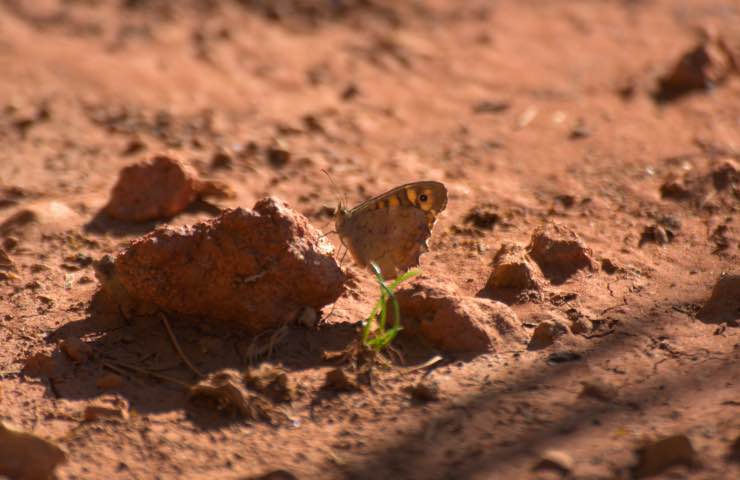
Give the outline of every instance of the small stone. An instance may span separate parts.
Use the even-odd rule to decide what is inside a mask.
[[[637,464],[633,467],[633,474],[635,478],[643,478],[660,474],[669,468],[678,465],[684,465],[688,467],[692,467],[696,465],[696,454],[689,438],[684,435],[673,435],[647,444],[637,450],[638,460]]]
[[[534,230],[527,250],[530,256],[540,267],[545,276],[553,283],[561,283],[581,269],[594,270],[593,252],[583,242],[577,234],[565,226],[555,223],[548,223]]]
[[[698,90],[708,90],[713,87],[724,83],[733,71],[733,61],[724,42],[719,38],[707,35],[690,50],[683,54],[671,69],[658,80],[658,88],[653,95],[657,102],[665,102],[674,100],[688,93]]]
[[[130,155],[134,155],[139,153],[146,149],[146,145],[140,138],[135,138],[128,141],[121,152],[121,154],[126,156]]]
[[[575,463],[571,455],[563,451],[551,449],[543,452],[538,461],[533,468],[534,471],[549,470],[553,470],[562,475],[568,475],[573,469]]]
[[[512,310],[503,303],[484,298],[462,296],[447,284],[421,276],[400,288],[395,294],[400,307],[401,319],[404,329],[401,334],[420,337],[443,351],[461,353],[481,353],[493,351],[506,345],[519,344],[526,339],[526,334],[520,322]]]
[[[486,285],[489,289],[508,288],[520,290],[527,289],[540,289],[543,280],[539,268],[529,256],[524,248],[518,244],[505,243],[500,248],[495,255],[493,261],[493,269]]]
[[[350,392],[360,390],[356,380],[349,377],[345,370],[341,368],[336,368],[327,372],[323,388],[329,390],[340,392]]]
[[[80,339],[75,337],[67,337],[59,343],[60,350],[66,354],[74,363],[84,363],[92,354],[92,347]]]
[[[97,378],[96,382],[96,386],[101,389],[117,389],[123,386],[124,381],[123,377],[117,374],[111,372],[107,372]]]
[[[730,326],[736,327],[740,325],[740,273],[727,273],[719,277],[712,290],[710,297],[697,314],[697,318],[706,323],[726,323]]]
[[[557,338],[571,333],[565,324],[553,319],[551,320],[545,320],[539,323],[535,329],[529,342],[528,349],[533,350],[543,349],[553,344]]]
[[[196,172],[179,160],[167,155],[156,155],[148,161],[136,163],[122,169],[104,211],[110,217],[124,221],[143,222],[158,219],[165,219],[173,217],[182,211],[198,197],[198,184]]]

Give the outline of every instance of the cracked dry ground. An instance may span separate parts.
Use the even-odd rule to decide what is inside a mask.
[[[718,187],[717,164],[740,161],[740,76],[735,75],[683,96],[657,103],[652,94],[659,78],[696,44],[698,27],[710,27],[727,39],[738,39],[740,6],[734,1],[419,1],[194,1],[0,1],[0,233],[7,258],[0,257],[0,422],[49,440],[66,452],[67,462],[56,467],[57,478],[260,478],[402,478],[631,478],[641,445],[654,439],[685,434],[696,454],[691,466],[673,465],[655,478],[738,478],[740,335],[737,322],[709,323],[696,316],[722,273],[739,273],[738,185]],[[330,209],[338,196],[321,170],[325,168],[353,204],[407,181],[434,179],[445,182],[451,195],[420,266],[426,275],[472,295],[483,295],[494,254],[505,241],[526,244],[535,228],[550,220],[571,228],[592,250],[602,268],[577,274],[511,306],[530,334],[544,317],[586,327],[537,351],[524,344],[470,358],[450,355],[427,370],[378,369],[371,388],[325,396],[320,389],[332,365],[321,354],[347,345],[378,294],[370,276],[345,261],[356,280],[321,329],[291,328],[271,356],[299,387],[299,396],[287,407],[288,423],[276,425],[193,416],[180,385],[129,373],[111,381],[105,362],[126,362],[189,383],[194,382],[156,318],[114,318],[105,323],[89,317],[88,307],[97,285],[90,261],[112,253],[157,225],[96,220],[122,167],[167,149],[189,162],[203,175],[228,184],[236,197],[194,205],[168,223],[181,226],[211,217],[218,208],[252,205],[267,194],[283,199],[325,231],[331,230]],[[202,372],[245,367],[245,351],[252,339],[242,333],[175,320],[172,326],[184,350]],[[83,421],[83,411],[103,394],[129,406],[126,417]],[[415,401],[407,391],[425,376],[439,385],[438,401]],[[397,345],[410,365],[434,354],[401,337]],[[20,371],[35,354],[49,354],[51,372],[34,376]],[[76,364],[57,345],[65,337],[83,339],[86,351]]]

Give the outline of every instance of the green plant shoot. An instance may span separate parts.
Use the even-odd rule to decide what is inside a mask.
[[[398,277],[389,285],[387,285],[377,264],[371,261],[371,266],[380,287],[380,297],[374,306],[369,316],[364,323],[362,334],[362,344],[379,352],[390,345],[402,328],[400,318],[400,309],[394,294],[395,289],[403,282],[421,273],[418,269],[411,270]],[[388,300],[392,301],[395,322],[392,327],[386,329],[386,325],[388,314]]]

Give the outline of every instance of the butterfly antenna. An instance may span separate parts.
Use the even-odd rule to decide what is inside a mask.
[[[344,199],[339,198],[339,207],[340,206],[347,205],[347,201],[346,194],[343,194],[328,171],[324,169],[320,170],[327,176],[335,191],[338,197],[341,196],[340,195],[344,197]]]

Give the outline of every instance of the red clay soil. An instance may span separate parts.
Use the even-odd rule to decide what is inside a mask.
[[[261,478],[340,479],[688,478],[740,478],[740,338],[737,279],[740,269],[740,49],[740,4],[731,0],[574,1],[206,0],[9,0],[0,3],[0,406],[1,441],[42,438],[56,457],[45,459],[59,478]],[[403,183],[424,179],[444,181],[450,197],[420,264],[425,276],[465,296],[507,301],[526,338],[476,356],[445,353],[401,334],[391,366],[347,374],[346,389],[332,388],[338,354],[352,342],[379,294],[371,274],[343,260],[350,280],[333,311],[302,315],[302,322],[256,339],[243,330],[170,315],[172,332],[196,371],[221,381],[206,392],[226,390],[248,406],[207,410],[188,400],[199,377],[182,362],[159,315],[100,314],[90,305],[98,287],[94,264],[165,223],[177,227],[211,219],[225,208],[250,208],[262,197],[279,197],[328,234],[333,228],[332,210],[345,195],[352,205]],[[167,151],[193,166],[199,177],[223,183],[236,196],[196,201],[174,218],[137,224],[110,218],[103,212],[122,168]],[[504,243],[528,246],[534,231],[550,221],[577,235],[592,265],[552,277],[535,272],[537,288],[499,298],[487,287],[495,254]],[[238,383],[252,361],[278,363],[293,389],[288,402],[249,403],[253,388]],[[541,322],[536,347],[527,347]]]

